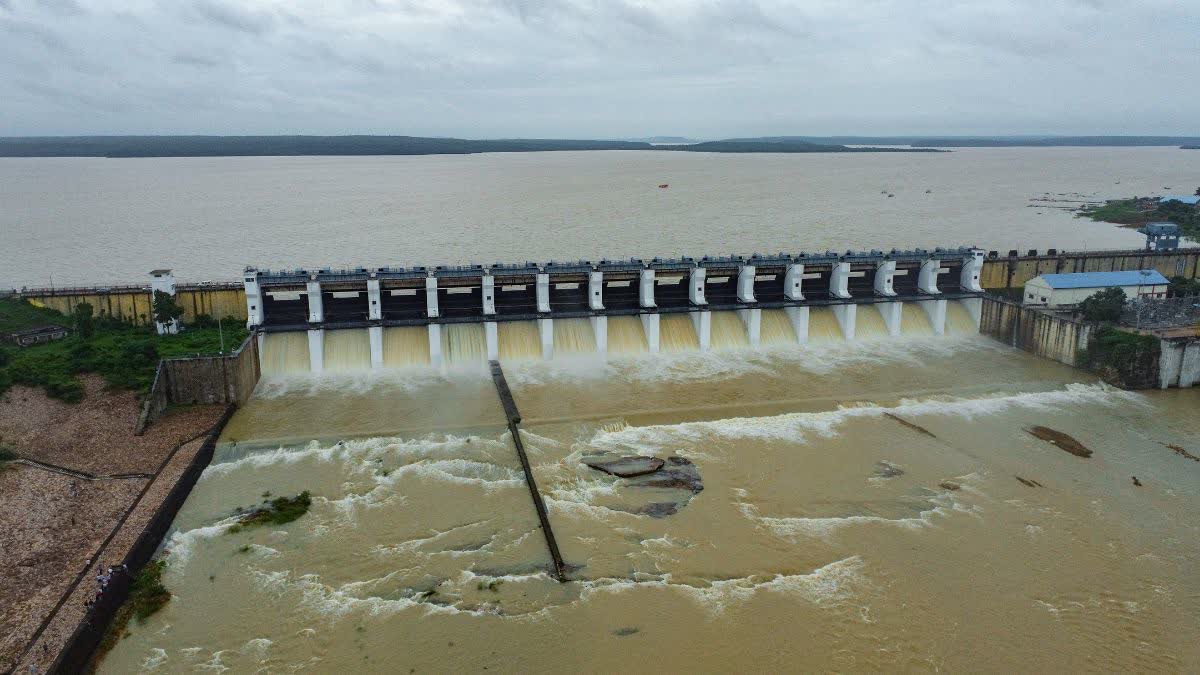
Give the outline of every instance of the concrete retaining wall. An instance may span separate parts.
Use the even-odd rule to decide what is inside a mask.
[[[1075,319],[1057,316],[1022,306],[1016,302],[986,296],[983,301],[980,332],[1019,349],[1072,366],[1077,365],[1078,354],[1086,349],[1091,335],[1091,326]]]
[[[49,308],[70,315],[78,305],[85,303],[92,305],[96,316],[105,316],[136,325],[152,325],[152,296],[148,287],[120,287],[68,289],[41,289],[19,293],[34,305]],[[177,287],[176,301],[184,310],[183,323],[191,323],[198,315],[207,315],[214,318],[234,317],[243,321],[248,317],[244,290],[240,285],[227,284],[219,286]]]
[[[1189,339],[1164,339],[1160,341],[1161,353],[1159,367],[1159,387],[1165,389],[1171,387],[1187,388],[1200,384],[1200,339],[1191,338]]]
[[[249,399],[261,375],[260,357],[255,336],[251,335],[232,353],[222,356],[177,358],[160,360],[153,386],[139,418],[136,433],[140,434],[161,415],[169,403],[181,404],[218,403],[242,405]]]
[[[1024,256],[1012,258],[986,259],[981,274],[980,284],[985,289],[991,290],[1020,288],[1029,280],[1041,274],[1104,271],[1124,271],[1144,269],[1155,269],[1167,277],[1182,276],[1186,278],[1200,278],[1200,248],[1191,248],[1160,252],[1139,250],[1083,252],[1064,252],[1054,256]]]

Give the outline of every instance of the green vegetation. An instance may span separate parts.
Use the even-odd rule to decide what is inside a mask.
[[[0,299],[0,334],[48,324],[74,326],[76,331],[64,339],[23,349],[10,344],[0,344],[0,395],[15,383],[42,388],[51,396],[69,402],[77,402],[83,399],[83,390],[75,375],[87,372],[100,374],[110,387],[146,393],[151,386],[159,358],[219,353],[221,340],[217,326],[188,328],[175,335],[158,336],[153,328],[134,326],[102,317],[93,319],[90,306],[83,304],[73,317],[67,317],[55,311],[34,307],[22,299]],[[232,318],[223,322],[224,343],[228,351],[243,341],[247,333],[242,321]]]
[[[18,454],[13,449],[6,445],[0,443],[0,466],[19,458]]]
[[[154,321],[160,324],[168,324],[179,319],[183,316],[184,312],[183,308],[175,301],[174,297],[167,293],[156,289],[153,294],[152,309]]]
[[[1122,288],[1109,288],[1097,292],[1082,301],[1079,305],[1077,311],[1085,319],[1089,321],[1099,321],[1114,322],[1120,319],[1121,312],[1126,300],[1126,294]]]
[[[1173,297],[1195,295],[1200,295],[1200,279],[1189,279],[1181,276],[1171,277],[1168,288],[1168,297]]]
[[[130,620],[136,618],[139,624],[144,622],[168,603],[172,596],[162,583],[162,573],[165,567],[165,561],[158,560],[149,562],[134,579],[131,584],[128,598],[124,604],[118,609],[108,630],[97,649],[96,660],[113,648],[118,640],[128,636],[126,629]]]
[[[308,512],[312,502],[310,491],[304,491],[293,497],[279,497],[269,501],[265,507],[258,508],[241,516],[238,522],[229,528],[228,533],[238,533],[249,527],[268,525],[282,525],[296,520]]]
[[[1089,363],[1095,366],[1104,366],[1120,370],[1128,364],[1144,356],[1157,354],[1159,350],[1159,340],[1153,336],[1127,332],[1111,327],[1105,327],[1100,329],[1095,339],[1079,357],[1081,363]]]
[[[1200,209],[1174,200],[1160,204],[1149,198],[1132,198],[1130,199],[1110,200],[1099,206],[1086,206],[1080,209],[1079,215],[1090,218],[1095,221],[1109,222],[1125,225],[1140,225],[1151,222],[1170,222],[1178,224],[1183,235],[1193,238],[1200,237]]]

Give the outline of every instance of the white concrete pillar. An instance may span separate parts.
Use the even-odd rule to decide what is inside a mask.
[[[706,269],[702,267],[697,267],[692,269],[689,278],[689,300],[694,305],[706,305],[705,295],[706,275]]]
[[[443,364],[442,337],[442,326],[439,324],[428,324],[427,328],[430,358],[430,365],[436,368],[440,368]]]
[[[427,312],[427,317],[432,319],[439,317],[438,297],[438,280],[434,277],[427,277],[425,281]]]
[[[641,314],[640,316],[647,343],[648,352],[657,354],[660,350],[660,316],[657,314]]]
[[[896,268],[896,262],[891,260],[880,262],[876,270],[874,281],[874,290],[877,295],[889,297],[897,295],[893,288],[893,280]]]
[[[552,319],[537,319],[542,355],[543,359],[549,359],[553,357],[554,351],[553,337],[554,333]]]
[[[877,303],[875,306],[881,314],[887,328],[889,336],[896,337],[901,334],[902,318],[902,310],[903,302],[891,302]]]
[[[975,330],[980,330],[982,311],[982,306],[983,298],[973,297],[971,298],[965,298],[959,301],[967,310],[973,321]]]
[[[761,309],[754,308],[738,310],[738,314],[746,328],[748,338],[748,342],[751,347],[758,347],[761,343]]]
[[[499,359],[498,336],[498,327],[496,322],[484,322],[486,351],[488,361]]]
[[[793,329],[796,334],[798,343],[806,343],[808,340],[809,328],[809,315],[810,311],[808,307],[798,307],[790,306],[784,308],[792,325]]]
[[[842,331],[846,341],[851,341],[855,339],[855,332],[857,305],[851,304],[833,305],[832,309]]]
[[[320,374],[323,370],[323,361],[324,329],[312,329],[307,331],[309,350],[310,372],[314,374]]]
[[[1178,386],[1182,388],[1190,388],[1200,383],[1200,341],[1193,341],[1185,344],[1184,353],[1181,360]]]
[[[1186,345],[1181,342],[1173,342],[1165,340],[1160,340],[1159,373],[1159,385],[1162,390],[1170,387],[1179,385],[1180,376],[1184,353]]]
[[[380,281],[377,279],[368,279],[367,283],[368,309],[368,319],[374,321],[382,319],[382,310],[380,286]]]
[[[260,364],[263,357],[265,345],[265,333],[260,332],[256,334],[256,339],[259,358]]]
[[[323,303],[320,283],[314,280],[310,280],[306,285],[307,297],[309,312],[308,322],[313,323],[320,323],[324,321],[323,310]]]
[[[383,368],[384,362],[383,326],[370,326],[368,330],[370,344],[371,360],[372,368],[377,370]]]
[[[548,313],[551,311],[550,300],[550,289],[549,274],[543,273],[536,274],[536,291],[537,313]]]
[[[481,284],[482,308],[484,316],[495,315],[495,284],[493,275],[483,275]]]
[[[946,301],[943,298],[938,300],[922,300],[917,302],[926,314],[929,319],[933,329],[934,334],[940,336],[945,334]]]
[[[607,341],[608,335],[607,320],[607,316],[595,316],[590,318],[590,321],[594,336],[596,345],[596,350],[598,354],[607,354]]]
[[[589,305],[592,311],[599,311],[604,309],[603,298],[603,273],[598,271],[593,271],[589,273],[588,289],[589,288]]]
[[[944,271],[939,260],[926,260],[922,265],[919,271],[918,280],[918,290],[923,293],[927,294],[936,295],[941,293],[937,286],[937,276]]]
[[[787,299],[795,301],[800,301],[805,300],[802,291],[802,281],[804,277],[804,265],[800,264],[792,264],[787,267],[784,277],[784,292]]]
[[[963,290],[970,292],[984,292],[980,285],[980,276],[984,262],[984,251],[980,249],[972,249],[970,257],[966,258],[961,271],[960,280],[960,284]]]
[[[158,269],[150,272],[151,284],[151,308],[153,312],[153,299],[157,292],[162,292],[174,298],[176,294],[176,285],[171,269]],[[179,326],[179,322],[176,318],[164,323],[154,322],[158,334],[177,334]]]
[[[848,281],[850,273],[850,264],[846,262],[840,262],[834,264],[831,272],[829,286],[829,293],[831,297],[841,299],[849,299],[851,296],[848,289]]]
[[[244,275],[244,285],[248,311],[247,328],[252,329],[263,324],[265,317],[265,312],[261,290],[258,280],[257,271],[248,267]]]
[[[639,284],[639,294],[640,306],[643,308],[656,308],[655,293],[655,270],[651,269],[644,269],[640,271]]]
[[[711,347],[711,312],[704,311],[702,312],[691,312],[690,315],[698,340],[700,351],[705,352],[709,351]]]
[[[754,291],[754,286],[756,271],[756,267],[752,265],[744,265],[739,268],[737,283],[737,297],[740,302],[749,303],[756,302]]]

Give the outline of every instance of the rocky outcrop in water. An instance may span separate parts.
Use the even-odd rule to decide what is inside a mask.
[[[614,510],[660,518],[674,515],[704,488],[699,470],[689,459],[677,456],[662,458],[647,456],[596,455],[582,458],[582,462],[591,468],[623,479],[618,485],[616,503],[604,505]]]
[[[1088,458],[1092,456],[1092,451],[1070,435],[1044,426],[1035,426],[1025,429],[1028,433],[1040,439],[1044,440],[1077,457]]]
[[[639,476],[656,472],[663,467],[665,461],[657,457],[637,456],[624,456],[612,459],[606,458],[584,458],[583,463],[592,468],[616,476],[626,478]]]

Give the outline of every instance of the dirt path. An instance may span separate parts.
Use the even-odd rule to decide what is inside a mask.
[[[37,390],[14,386],[0,401],[0,440],[24,458],[66,469],[58,472],[37,465],[10,463],[0,473],[0,549],[10,558],[3,562],[10,571],[0,595],[0,673],[9,670],[39,626],[84,568],[118,564],[202,443],[200,438],[181,447],[157,479],[126,477],[114,480],[88,480],[71,472],[100,476],[137,474],[154,475],[173,449],[211,427],[221,417],[222,406],[195,406],[171,412],[140,437],[132,435],[139,410],[137,396],[129,392],[107,392],[99,378],[84,378],[87,397],[76,407],[52,400]],[[66,603],[20,668],[35,664],[43,673],[83,614],[83,600],[96,590],[87,584],[90,574]],[[148,483],[152,483],[141,503],[101,554],[97,550]]]

